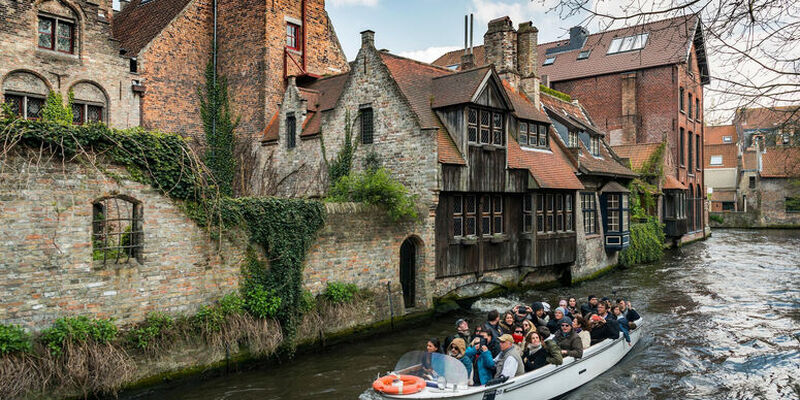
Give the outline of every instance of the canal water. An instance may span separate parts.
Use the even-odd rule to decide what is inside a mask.
[[[399,356],[409,350],[424,349],[427,337],[443,337],[454,331],[453,322],[460,317],[468,318],[471,326],[484,320],[488,309],[497,308],[501,311],[519,302],[545,301],[557,305],[557,299],[576,295],[581,303],[588,294],[611,297],[626,296],[648,322],[644,338],[622,362],[597,379],[567,395],[565,399],[796,399],[800,398],[800,231],[755,231],[717,230],[708,240],[670,251],[662,262],[613,272],[599,279],[573,287],[531,292],[519,298],[503,298],[479,301],[469,310],[447,316],[429,324],[354,343],[340,345],[320,353],[304,355],[290,363],[273,368],[230,375],[202,382],[185,383],[121,396],[128,399],[174,399],[189,400],[222,399],[358,399],[379,373],[390,370]]]

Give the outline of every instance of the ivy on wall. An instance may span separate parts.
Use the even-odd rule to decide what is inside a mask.
[[[239,117],[234,116],[229,103],[227,81],[225,77],[215,74],[213,59],[209,59],[205,72],[206,84],[197,89],[200,103],[200,112],[206,139],[207,148],[204,158],[205,163],[208,167],[221,194],[228,196],[233,195],[233,182],[236,169],[236,163],[234,152],[235,143],[234,132],[240,121]]]
[[[664,178],[664,152],[666,148],[666,143],[661,143],[640,168],[635,171],[640,175],[629,183],[629,189],[632,193],[631,200],[631,209],[632,217],[636,219],[646,218],[651,215],[657,215],[657,197],[659,193],[658,183]]]
[[[630,246],[622,251],[619,256],[619,264],[623,266],[629,266],[657,261],[663,256],[665,237],[663,226],[656,217],[648,217],[647,222],[631,224],[631,242]]]

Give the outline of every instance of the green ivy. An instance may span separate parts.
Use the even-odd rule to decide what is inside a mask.
[[[325,209],[320,201],[296,199],[243,197],[234,199],[225,198],[220,201],[220,213],[225,226],[245,226],[251,240],[263,248],[269,261],[269,268],[261,264],[251,252],[243,269],[244,279],[242,290],[246,308],[257,317],[275,317],[282,325],[287,342],[292,345],[303,304],[302,273],[303,265],[307,251],[313,242],[317,232],[324,224]]]
[[[619,254],[619,264],[623,266],[630,266],[657,261],[663,256],[665,237],[662,224],[658,221],[657,217],[649,217],[647,222],[631,224],[631,245]]]
[[[175,320],[170,316],[161,312],[151,312],[145,318],[145,320],[136,327],[130,330],[127,335],[129,343],[134,347],[141,350],[146,350],[151,348],[159,341],[170,334],[175,325]]]
[[[345,125],[343,142],[342,147],[335,157],[332,161],[328,161],[326,153],[326,148],[322,136],[320,140],[321,149],[328,172],[329,185],[333,186],[342,178],[350,175],[352,168],[352,164],[358,145],[357,140],[354,140],[352,132],[352,123],[349,110],[345,111]]]
[[[544,93],[548,94],[555,97],[567,102],[571,102],[572,101],[571,96],[565,93],[561,92],[540,84],[540,90]]]
[[[661,143],[640,168],[635,171],[640,176],[632,180],[628,186],[631,193],[631,213],[633,218],[639,219],[646,218],[650,215],[649,211],[654,211],[657,215],[657,197],[659,193],[658,183],[664,178],[664,152],[666,148],[666,143]]]
[[[54,355],[58,355],[62,354],[64,345],[69,342],[76,343],[81,343],[90,340],[100,343],[107,343],[116,338],[118,331],[112,320],[98,319],[90,319],[84,316],[77,317],[65,317],[57,319],[50,328],[43,331],[39,339]]]
[[[358,287],[354,284],[347,284],[339,282],[328,282],[325,290],[323,293],[323,297],[333,303],[343,303],[350,302],[358,292]]]
[[[407,188],[391,176],[385,168],[379,168],[375,170],[369,170],[355,175],[342,177],[330,190],[326,200],[332,202],[361,202],[385,208],[390,217],[395,221],[416,219],[418,215],[415,196],[409,194]]]
[[[30,335],[19,326],[15,325],[10,325],[0,324],[0,356],[16,353],[29,352],[32,350],[32,344]]]
[[[220,299],[214,304],[201,307],[199,311],[191,318],[194,327],[202,331],[215,332],[219,332],[227,316],[240,314],[244,312],[245,302],[243,298],[237,294],[228,294]]]
[[[69,92],[68,102],[65,107],[62,95],[51,90],[46,98],[45,105],[42,110],[42,120],[56,123],[64,125],[72,125],[73,121],[73,116],[72,105],[74,101],[74,95],[72,91]]]
[[[710,220],[717,223],[721,224],[724,223],[724,220],[722,216],[714,214],[710,214],[709,217]]]
[[[240,121],[239,117],[234,116],[229,102],[227,81],[225,77],[215,74],[213,61],[211,58],[207,64],[205,74],[206,84],[197,89],[200,103],[200,111],[206,138],[207,149],[205,154],[204,161],[212,174],[221,194],[230,197],[233,193],[233,184],[236,167],[236,161],[234,155],[235,141],[234,132]]]

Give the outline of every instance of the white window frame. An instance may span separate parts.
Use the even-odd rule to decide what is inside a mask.
[[[714,166],[719,166],[723,165],[723,156],[721,155],[711,155],[709,165]]]

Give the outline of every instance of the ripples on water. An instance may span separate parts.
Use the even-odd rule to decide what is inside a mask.
[[[466,317],[472,324],[482,322],[487,311],[495,308],[501,311],[519,303],[544,300],[555,306],[559,298],[578,297],[582,303],[589,294],[613,297],[626,296],[648,321],[648,334],[621,363],[590,383],[567,395],[566,399],[594,398],[599,399],[796,399],[800,398],[800,231],[716,231],[711,239],[669,252],[662,262],[612,273],[602,278],[573,287],[531,292],[520,298],[481,299],[470,311],[441,318],[428,325],[389,334],[357,343],[339,345],[323,353],[302,356],[290,364],[263,370],[231,375],[199,383],[188,383],[122,396],[128,399],[336,399],[356,399],[379,373],[390,370],[399,356],[410,350],[423,349],[427,337],[442,337],[454,332],[453,323],[458,317]]]

